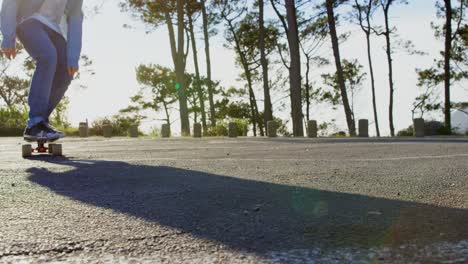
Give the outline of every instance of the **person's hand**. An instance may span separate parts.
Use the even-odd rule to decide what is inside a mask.
[[[2,48],[1,51],[1,53],[5,55],[7,59],[11,59],[9,60],[15,59],[16,55],[16,49],[14,48]]]
[[[77,67],[68,67],[68,72],[71,77],[74,77],[77,72],[78,72],[79,68]]]

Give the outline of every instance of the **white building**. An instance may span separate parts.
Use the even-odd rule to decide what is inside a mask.
[[[451,125],[455,133],[465,134],[468,130],[468,103],[462,103],[460,107],[452,112],[451,115]]]

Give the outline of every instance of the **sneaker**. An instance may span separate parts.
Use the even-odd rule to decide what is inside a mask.
[[[24,134],[24,139],[27,141],[31,142],[41,140],[45,140],[49,141],[56,140],[60,138],[60,134],[59,134],[48,127],[42,122],[41,122],[29,128],[26,128]]]
[[[57,133],[59,136],[58,140],[59,139],[66,137],[65,133],[60,131],[51,125],[49,124],[51,123],[44,123],[45,125],[49,130],[50,131],[54,133]]]

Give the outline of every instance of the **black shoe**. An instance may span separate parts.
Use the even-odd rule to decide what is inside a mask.
[[[59,134],[48,127],[42,122],[41,122],[29,128],[26,128],[24,134],[24,140],[31,142],[36,141],[44,140],[45,141],[51,141],[56,140],[60,138],[60,134]]]
[[[66,137],[65,133],[62,132],[57,129],[51,125],[49,124],[51,123],[44,123],[45,125],[49,130],[51,132],[55,133],[59,135],[59,138],[58,139]]]

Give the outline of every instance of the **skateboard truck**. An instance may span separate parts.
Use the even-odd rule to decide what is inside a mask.
[[[24,144],[22,147],[22,157],[25,158],[33,156],[33,153],[44,154],[50,154],[53,156],[62,156],[62,145],[60,144],[56,144],[50,143],[49,144],[47,140],[37,140],[37,145],[39,145],[35,148],[30,144]]]

